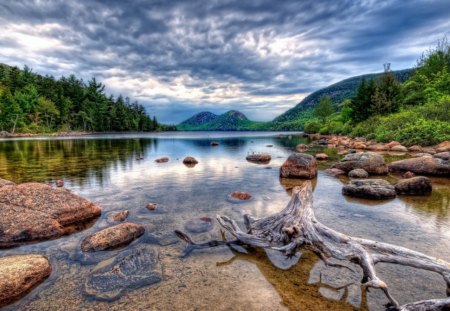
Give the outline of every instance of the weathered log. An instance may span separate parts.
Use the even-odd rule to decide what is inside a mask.
[[[389,292],[387,284],[378,277],[374,266],[381,262],[404,265],[434,272],[441,274],[447,286],[447,292],[450,296],[450,263],[426,255],[406,248],[380,242],[349,236],[329,228],[318,221],[315,217],[313,209],[312,187],[310,182],[306,182],[306,186],[294,188],[292,197],[286,208],[276,214],[260,219],[255,219],[248,215],[244,216],[246,231],[242,230],[235,221],[225,216],[217,216],[217,220],[222,227],[236,239],[232,241],[217,240],[199,244],[193,242],[191,238],[180,231],[176,231],[177,235],[189,244],[184,255],[189,254],[192,250],[226,245],[245,245],[254,247],[269,248],[279,251],[289,257],[295,255],[300,249],[307,249],[318,255],[329,266],[344,266],[331,263],[330,259],[334,259],[351,262],[360,266],[363,271],[362,286],[366,289],[371,287],[381,289],[389,301],[389,305],[395,310],[444,310],[450,306],[450,298],[421,301],[401,306]]]

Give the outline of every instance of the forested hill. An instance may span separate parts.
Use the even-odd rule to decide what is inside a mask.
[[[369,74],[352,77],[341,81],[319,90],[312,93],[305,98],[294,107],[274,119],[274,122],[288,122],[293,121],[302,117],[302,113],[309,109],[314,108],[322,97],[327,96],[329,97],[334,105],[341,103],[346,99],[353,97],[356,93],[356,91],[362,79],[369,80],[376,79],[382,76],[383,73],[377,73],[373,74]],[[411,75],[413,69],[404,69],[406,70],[393,71],[393,73],[400,82],[406,81]]]
[[[73,131],[77,130],[102,132],[103,131],[152,131],[161,129],[161,125],[157,121],[155,117],[150,117],[146,112],[143,106],[121,95],[116,98],[105,93],[105,86],[94,78],[86,82],[73,75],[56,79],[52,76],[43,76],[34,72],[26,66],[23,70],[0,63],[0,130],[11,132],[26,132],[39,133],[59,131]]]
[[[214,114],[210,112],[201,112],[184,121],[177,126],[177,130],[194,131],[224,131],[247,130],[265,130],[261,127],[267,123],[261,122],[257,122],[249,120],[244,114],[238,111],[232,110],[220,115]]]

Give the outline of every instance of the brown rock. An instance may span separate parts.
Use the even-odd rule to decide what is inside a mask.
[[[401,176],[406,179],[408,178],[411,178],[416,176],[413,172],[409,171],[408,171]]]
[[[450,160],[450,152],[448,151],[446,152],[442,152],[434,154],[434,157],[437,158],[445,160]]]
[[[424,153],[422,152],[420,153],[414,154],[411,156],[416,157],[432,157],[434,156],[428,153]]]
[[[431,180],[427,177],[421,176],[416,176],[418,177],[413,177],[406,179],[401,180],[395,185],[395,189],[397,194],[416,195],[424,195],[432,193],[432,184]]]
[[[156,159],[155,162],[160,163],[165,163],[169,161],[169,158],[167,157],[163,157]]]
[[[401,152],[407,152],[408,150],[405,146],[399,145],[397,145],[389,149],[392,151]]]
[[[389,165],[389,170],[395,172],[411,171],[412,172],[419,175],[429,175],[446,176],[450,176],[450,162],[439,158],[425,156],[423,157],[419,157],[406,159],[393,162]]]
[[[334,164],[331,168],[337,168],[342,170],[348,172],[354,169],[359,168],[363,169],[370,174],[380,175],[384,175],[388,173],[388,168],[385,163],[382,155],[376,153],[370,152],[363,153],[358,153],[348,154],[344,157],[342,161]]]
[[[186,164],[194,164],[194,165],[198,163],[198,162],[194,157],[188,156],[189,157],[185,157],[183,160],[183,163]]]
[[[125,211],[115,212],[111,213],[110,222],[120,222],[124,221],[128,218],[129,214],[129,211],[127,210],[123,210]]]
[[[15,183],[11,181],[3,179],[0,178],[0,188],[4,186],[13,185],[15,185]]]
[[[352,169],[348,174],[349,177],[354,178],[366,178],[370,175],[363,169]]]
[[[330,175],[336,176],[341,175],[345,175],[346,173],[345,171],[335,168],[329,168],[331,169],[326,169],[324,172]]]
[[[319,153],[315,155],[315,158],[318,160],[326,160],[328,159],[328,155],[324,153]]]
[[[386,145],[380,144],[374,144],[376,145],[371,145],[367,147],[367,150],[376,151],[385,151],[389,149]]]
[[[55,238],[72,231],[81,224],[87,222],[101,214],[100,208],[89,201],[70,192],[62,188],[54,189],[45,184],[39,183],[26,183],[18,185],[12,185],[4,186],[0,188],[0,227],[0,248],[14,246],[26,242]]]
[[[412,152],[422,152],[423,148],[421,146],[417,145],[414,145],[408,148],[408,150]]]
[[[52,270],[47,258],[41,255],[31,254],[27,255],[8,256],[0,258],[0,308],[9,304],[19,299],[25,295],[49,276]]]
[[[56,184],[57,187],[63,187],[64,186],[64,182],[61,180],[56,180],[55,184]]]
[[[143,226],[137,224],[131,223],[123,223],[105,229],[90,235],[86,236],[83,240],[81,244],[81,250],[84,252],[92,252],[106,250],[121,246],[126,245],[130,243],[139,237],[143,234],[145,230]]]
[[[359,142],[355,142],[353,145],[353,148],[356,149],[365,149],[367,148],[366,144],[363,143],[363,142],[357,141]]]
[[[233,191],[230,196],[236,199],[243,200],[248,200],[252,198],[252,197],[249,193],[237,191]]]
[[[157,205],[158,204],[154,203],[151,202],[147,204],[146,207],[148,210],[155,210],[157,209]]]
[[[432,155],[436,153],[436,150],[432,147],[426,147],[421,150],[425,153],[432,154]]]
[[[395,141],[391,141],[391,142],[386,144],[385,146],[390,149],[394,148],[393,147],[401,145],[399,142]]]
[[[271,160],[271,155],[266,153],[262,153],[258,154],[255,154],[247,155],[246,160],[250,162],[261,163],[269,163]]]
[[[288,158],[283,164],[280,169],[280,176],[286,178],[300,178],[311,179],[317,177],[317,163],[314,157],[310,155],[302,153],[293,153]]]
[[[300,144],[296,146],[296,150],[302,152],[307,150],[308,148],[308,146],[304,144]]]
[[[450,141],[445,141],[435,146],[435,149],[437,153],[443,152],[450,151]]]

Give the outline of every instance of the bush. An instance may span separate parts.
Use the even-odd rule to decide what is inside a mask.
[[[318,121],[313,119],[313,120],[308,121],[305,125],[304,130],[307,133],[317,133],[320,131],[321,125]]]

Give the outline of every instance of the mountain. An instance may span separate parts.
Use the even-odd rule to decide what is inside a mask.
[[[223,131],[246,130],[256,130],[265,123],[263,122],[257,122],[249,120],[243,113],[235,110],[231,110],[221,115],[217,115],[213,113],[209,112],[201,112],[180,123],[177,127],[178,130],[191,131]]]
[[[346,99],[353,97],[356,93],[356,91],[362,79],[370,80],[379,78],[384,73],[376,73],[374,74],[369,74],[352,77],[341,81],[319,90],[312,93],[306,97],[294,107],[274,119],[273,122],[278,123],[291,122],[302,117],[305,112],[316,106],[316,105],[323,96],[329,96],[332,102],[336,105],[342,102]],[[413,69],[403,69],[405,70],[393,71],[394,74],[400,82],[404,82],[409,78],[413,71]]]

